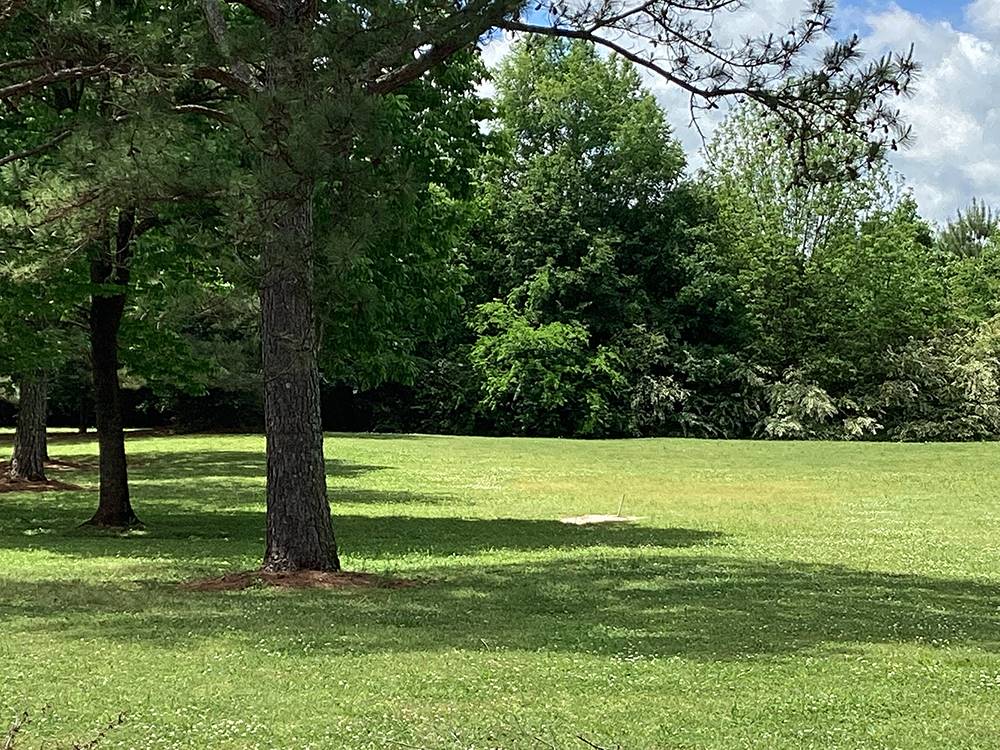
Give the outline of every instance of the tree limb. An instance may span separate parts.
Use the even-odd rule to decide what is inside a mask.
[[[228,28],[220,4],[220,0],[202,0],[202,9],[212,38],[223,59],[231,66],[233,72],[219,71],[230,79],[230,83],[222,83],[232,88],[236,81],[242,83],[245,90],[253,89],[252,82],[253,78],[246,64],[240,60],[233,60],[228,41]]]
[[[746,95],[750,93],[746,88],[720,88],[710,89],[698,87],[670,72],[654,61],[645,58],[612,41],[590,31],[522,23],[518,21],[502,21],[497,25],[504,30],[565,38],[581,39],[607,48],[636,64],[649,70],[694,95],[706,99],[738,95]]]
[[[11,153],[4,157],[0,158],[0,167],[39,154],[52,148],[71,135],[72,130],[65,130],[58,134],[53,138],[43,144],[16,152]]]
[[[282,14],[278,5],[272,0],[225,0],[227,2],[244,6],[255,15],[271,24],[277,24],[282,18]]]
[[[503,0],[476,0],[425,28],[417,28],[405,39],[373,55],[365,65],[366,71],[362,76],[366,87],[372,94],[384,94],[389,93],[418,78],[429,69],[442,62],[469,44],[475,42],[484,30],[497,26],[503,17],[514,12],[523,4],[519,1]],[[407,61],[406,57],[423,48],[422,52]]]
[[[173,106],[170,111],[180,114],[190,114],[204,116],[228,124],[233,122],[232,117],[224,111],[201,105],[191,104]]]
[[[254,88],[249,80],[235,73],[216,67],[199,67],[194,70],[193,74],[196,79],[206,80],[210,80],[227,88],[243,94],[250,93]]]
[[[55,83],[93,78],[111,70],[104,62],[98,64],[64,69],[50,73],[28,80],[9,85],[0,89],[0,99],[7,99],[35,91]]]
[[[371,82],[367,87],[369,92],[377,95],[390,93],[417,79],[428,70],[457,52],[465,46],[464,41],[435,45],[410,63],[383,75]]]

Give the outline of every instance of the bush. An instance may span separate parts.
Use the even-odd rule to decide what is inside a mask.
[[[888,437],[900,440],[939,441],[957,441],[993,438],[1000,434],[1000,315],[970,329],[949,335],[941,335],[925,341],[913,341],[906,347],[888,356],[891,374],[878,390],[876,407],[883,411]]]

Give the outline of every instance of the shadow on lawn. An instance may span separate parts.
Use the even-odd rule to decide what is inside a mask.
[[[40,550],[73,560],[98,556],[135,558],[134,565],[119,567],[121,578],[109,582],[17,580],[17,570],[0,571],[0,627],[3,632],[48,631],[67,638],[92,637],[138,641],[180,650],[198,638],[237,639],[241,647],[261,646],[307,657],[344,652],[436,652],[454,649],[544,650],[633,658],[671,657],[717,660],[786,655],[803,651],[850,650],[867,643],[902,643],[1000,650],[1000,586],[972,581],[858,571],[843,566],[749,560],[698,551],[721,537],[712,531],[631,526],[575,527],[554,520],[336,516],[346,564],[358,559],[388,564],[412,552],[445,559],[493,550],[512,553],[499,565],[474,559],[436,571],[428,558],[427,585],[406,589],[345,592],[252,590],[229,594],[180,592],[170,583],[124,580],[149,575],[150,558],[181,572],[205,565],[220,573],[262,552],[263,512],[226,507],[225,483],[259,494],[260,486],[239,480],[263,476],[263,456],[248,451],[200,455],[148,453],[136,469],[138,509],[151,530],[146,535],[125,537],[65,535],[94,500],[92,493],[65,493],[55,500],[19,495],[0,499],[0,549]],[[400,502],[399,493],[350,489],[375,503]],[[333,463],[332,475],[355,476],[381,468]],[[559,552],[549,556],[514,557],[515,552]],[[206,494],[197,488],[214,476]]]
[[[145,480],[148,476],[155,484],[155,480],[186,480],[191,482],[189,491],[196,490],[199,482],[214,479],[255,479],[263,483],[266,475],[266,461],[264,451],[209,451],[202,453],[178,452],[134,452],[129,455],[130,472],[136,480]],[[354,464],[336,459],[326,459],[327,476],[334,479],[359,476],[390,467],[376,465]]]
[[[71,638],[84,636],[147,641],[160,647],[182,649],[198,638],[236,638],[240,648],[254,645],[303,657],[337,653],[396,652],[439,652],[453,649],[572,652],[633,659],[677,656],[705,661],[779,656],[801,652],[850,651],[869,643],[905,643],[936,647],[970,646],[996,652],[1000,643],[999,587],[970,581],[865,572],[839,566],[765,562],[703,555],[605,557],[581,554],[539,564],[520,563],[498,568],[453,568],[421,587],[398,590],[372,589],[352,592],[249,590],[237,594],[183,593],[162,584],[39,583],[0,579],[0,615],[18,616],[4,625],[5,630],[47,630]]]
[[[102,534],[74,528],[83,510],[79,503],[46,504],[25,496],[0,502],[0,549],[40,549],[56,554],[86,558],[97,556],[150,558],[183,562],[192,555],[191,542],[201,542],[204,548],[193,556],[201,560],[218,559],[221,565],[237,557],[256,556],[261,553],[265,522],[264,511],[239,510],[211,511],[199,506],[187,490],[187,504],[153,502],[137,507],[148,530],[124,536]],[[440,517],[341,515],[333,514],[342,555],[375,560],[392,560],[414,552],[436,556],[468,555],[493,550],[527,551],[608,547],[625,549],[642,547],[681,548],[709,542],[721,536],[716,532],[628,525],[576,526],[546,519],[474,519]],[[398,502],[405,493],[353,490],[346,493],[381,503]],[[212,541],[224,539],[233,543],[213,554]],[[332,489],[331,497],[344,497],[344,493]],[[407,494],[405,502],[413,502]]]
[[[91,429],[86,433],[65,430],[61,431],[48,431],[47,436],[47,442],[50,447],[54,446],[57,454],[59,445],[93,443],[95,455],[97,450],[97,436],[95,431]],[[162,429],[150,428],[131,428],[126,430],[126,443],[134,441],[143,440],[150,438],[160,438],[169,437],[171,433]],[[14,432],[0,434],[0,448],[5,448],[13,444]]]
[[[225,501],[227,496],[251,494],[262,502],[266,473],[264,452],[246,451],[213,451],[197,454],[185,452],[129,452],[129,473],[132,496],[140,503],[147,501],[154,504],[162,500],[186,500],[193,505],[209,506],[219,500]],[[337,459],[326,459],[327,479],[354,478],[391,467],[378,465],[356,464]],[[96,491],[98,479],[95,456],[73,457],[88,463],[82,467],[60,472],[58,478],[70,477]],[[329,492],[352,502],[366,502],[367,492],[353,488],[343,490],[332,486]],[[386,502],[433,501],[433,497],[407,493],[396,493],[396,498]]]

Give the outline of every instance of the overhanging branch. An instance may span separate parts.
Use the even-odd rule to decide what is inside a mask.
[[[270,0],[225,0],[230,3],[242,5],[259,17],[271,24],[277,24],[282,18],[282,14],[278,5]]]
[[[406,37],[373,54],[357,75],[367,90],[375,94],[389,93],[417,79],[427,71],[478,39],[487,30],[497,26],[504,17],[517,11],[523,4],[522,0],[473,0],[464,7],[422,27],[416,24]]]
[[[180,114],[189,114],[207,117],[228,124],[233,122],[232,117],[224,111],[201,105],[191,104],[185,104],[172,107],[171,111]]]
[[[749,94],[748,90],[743,88],[700,88],[675,75],[654,61],[643,57],[615,42],[592,32],[583,30],[522,23],[518,21],[503,21],[497,26],[508,31],[584,40],[607,48],[633,63],[651,71],[692,94],[706,99]]]
[[[14,162],[25,159],[44,152],[54,147],[71,135],[72,130],[64,130],[48,141],[37,146],[11,153],[4,157],[0,158],[0,168]]]
[[[388,94],[417,79],[427,71],[448,58],[464,47],[466,43],[439,44],[432,47],[409,64],[381,76],[368,85],[368,91],[373,94]]]
[[[0,99],[8,99],[39,90],[56,83],[86,79],[96,77],[110,71],[110,67],[103,62],[94,65],[74,67],[60,70],[0,88]]]

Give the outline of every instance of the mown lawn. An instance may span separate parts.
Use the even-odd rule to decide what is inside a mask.
[[[19,748],[60,748],[90,737],[122,710],[127,720],[101,743],[100,748],[588,748],[580,737],[603,748],[997,748],[1000,735],[1000,445],[801,444],[656,440],[595,442],[431,437],[333,436],[327,441],[331,495],[345,567],[422,580],[417,588],[308,591],[261,589],[223,593],[181,591],[179,581],[254,567],[263,549],[263,439],[255,436],[136,437],[130,443],[135,506],[149,529],[126,537],[93,536],[74,530],[96,503],[92,492],[0,495],[0,717],[50,705],[20,737]],[[633,527],[579,528],[559,523],[563,515],[616,512],[624,495],[624,513],[645,517]],[[96,444],[63,435],[50,446],[56,457],[93,461]],[[78,470],[59,477],[93,487],[95,473]]]

